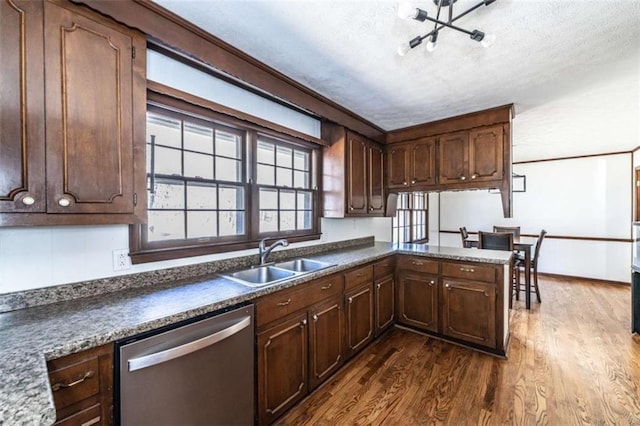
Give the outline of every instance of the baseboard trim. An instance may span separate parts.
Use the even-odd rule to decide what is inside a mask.
[[[594,283],[619,285],[630,286],[630,283],[626,282],[619,281],[598,279],[594,278],[566,275],[559,274],[545,273],[539,272],[538,274],[540,278],[562,279],[566,279],[586,281]]]

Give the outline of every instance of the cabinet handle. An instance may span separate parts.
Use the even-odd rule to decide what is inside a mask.
[[[330,283],[326,286],[321,287],[321,290],[327,290],[331,288],[332,287],[332,283]]]
[[[62,207],[68,207],[71,203],[70,199],[66,197],[63,197],[58,200],[58,205]]]
[[[424,264],[423,262],[419,261],[412,261],[412,265],[421,266],[425,265]]]
[[[300,325],[302,326],[306,326],[307,324],[307,319],[304,319],[302,320]]]
[[[281,302],[277,303],[277,306],[286,306],[290,304],[291,302],[291,298],[290,298],[285,302]]]
[[[474,269],[472,268],[460,268],[460,271],[465,272],[469,272],[473,273],[474,271]]]
[[[466,180],[466,176],[462,176],[461,175],[460,180],[464,180],[462,181]]]
[[[21,202],[26,206],[30,206],[34,204],[35,202],[35,198],[30,194],[26,194],[21,198]]]
[[[55,392],[61,389],[75,386],[85,381],[90,378],[92,378],[95,374],[96,373],[92,370],[88,370],[81,378],[70,383],[65,383],[59,382],[52,385],[52,391]]]
[[[317,322],[319,318],[318,318],[317,314],[314,314],[313,317],[312,316],[314,322]]]
[[[479,176],[477,174],[473,174],[471,177],[471,179],[475,179]]]
[[[353,302],[353,297],[349,297],[347,300],[349,304],[352,304]]]

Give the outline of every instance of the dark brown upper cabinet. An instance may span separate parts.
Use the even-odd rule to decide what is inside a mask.
[[[4,0],[0,3],[2,23],[0,41],[0,55],[3,59],[0,81],[3,94],[0,106],[1,133],[0,148],[0,225],[39,225],[117,223],[138,223],[144,221],[146,210],[144,129],[146,101],[146,42],[143,35],[82,7],[63,1],[26,1]]]
[[[384,184],[384,153],[381,146],[356,133],[331,123],[323,123],[322,130],[322,138],[331,145],[324,149],[323,160],[323,217],[342,217],[383,216],[385,209]]]
[[[428,137],[405,143],[393,145],[387,150],[387,156],[388,188],[409,188],[417,186],[434,185],[437,183],[436,160],[436,139],[432,137]]]

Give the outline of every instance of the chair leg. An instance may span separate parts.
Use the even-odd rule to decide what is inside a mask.
[[[517,275],[516,279],[515,292],[516,300],[520,301],[519,297],[520,291],[520,266],[517,266]]]
[[[538,278],[537,267],[535,267],[533,273],[534,271],[534,285],[538,303],[541,303],[541,299],[538,282]]]

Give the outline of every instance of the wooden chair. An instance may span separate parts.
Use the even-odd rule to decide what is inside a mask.
[[[538,281],[538,261],[540,254],[540,249],[545,236],[548,232],[546,230],[542,229],[536,242],[533,256],[530,262],[531,272],[533,276],[531,291],[535,292],[538,303],[541,303],[541,299]],[[520,267],[524,267],[524,257],[519,255],[518,255],[519,266],[518,267],[515,288],[516,300],[519,300],[519,295],[520,291],[526,290],[520,282]]]
[[[488,249],[508,251],[513,252],[514,248],[513,240],[514,236],[512,233],[508,232],[493,233],[480,231],[479,234],[478,249]],[[510,273],[511,281],[509,299],[509,307],[511,309],[514,289],[519,282],[519,275],[520,261],[514,253],[512,258],[512,262],[510,266]]]
[[[520,237],[521,232],[520,231],[520,226],[509,227],[507,226],[493,226],[493,232],[508,232],[513,234],[514,238],[519,237]]]
[[[467,240],[469,236],[468,232],[466,228],[467,227],[463,227],[459,228],[461,236],[462,243],[462,247],[465,248],[469,248],[471,247],[468,241]]]

